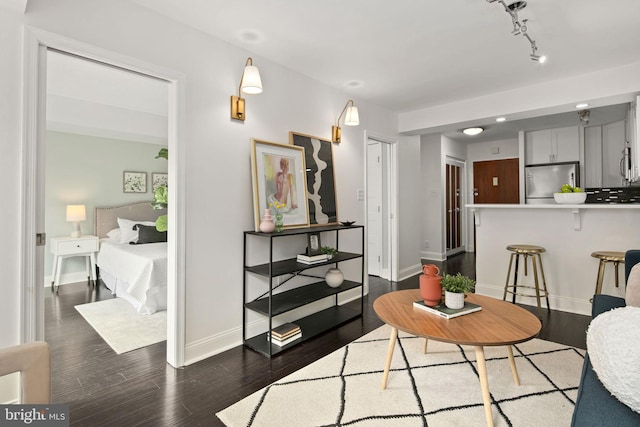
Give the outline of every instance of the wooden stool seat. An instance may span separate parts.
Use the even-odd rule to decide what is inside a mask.
[[[625,252],[611,251],[596,251],[591,254],[591,256],[600,260],[599,263],[595,294],[600,294],[602,289],[604,273],[606,264],[613,262],[615,278],[615,284],[616,288],[619,287],[619,276],[618,267],[620,263],[624,264],[625,256]]]
[[[538,313],[541,314],[541,298],[545,297],[547,309],[550,309],[549,304],[548,293],[540,254],[546,252],[545,248],[540,246],[524,244],[513,244],[506,247],[508,251],[512,252],[511,254],[503,296],[503,300],[506,300],[507,293],[512,294],[512,303],[515,303],[516,296],[531,297],[535,297],[537,303]],[[527,265],[527,259],[531,256],[534,278],[534,286],[526,285],[518,285],[519,260],[520,256],[524,256],[524,275],[528,276]],[[515,264],[513,284],[509,284],[514,257],[515,259]],[[518,288],[532,289],[534,292],[523,292],[518,290]],[[542,287],[540,287],[538,277],[538,267],[542,281]]]

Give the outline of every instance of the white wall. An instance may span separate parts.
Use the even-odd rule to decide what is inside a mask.
[[[421,252],[421,258],[440,260],[444,259],[443,234],[442,230],[443,208],[442,161],[442,144],[440,135],[423,135],[420,142],[421,174],[422,192],[421,190],[422,210],[420,229],[422,237],[420,244]]]
[[[398,281],[414,275],[420,273],[421,269],[420,254],[422,237],[421,226],[424,191],[425,187],[422,182],[421,169],[421,144],[419,136],[401,136],[398,145],[398,164],[402,166],[398,168],[398,184],[399,190],[397,221],[399,225],[399,250]]]
[[[0,105],[0,179],[13,184],[3,193],[5,205],[17,207],[1,211],[3,246],[0,253],[0,264],[5,288],[0,306],[0,322],[7,326],[0,335],[0,347],[19,342],[19,275],[20,211],[21,113],[21,40],[23,23],[185,75],[186,87],[185,123],[183,139],[179,143],[185,145],[186,215],[186,304],[186,358],[188,363],[239,343],[241,338],[242,304],[242,231],[254,228],[250,165],[250,138],[255,137],[263,140],[287,143],[289,130],[329,138],[331,126],[348,98],[345,94],[261,58],[259,45],[251,52],[241,50],[123,0],[32,0],[24,16],[0,8],[0,25],[3,29],[0,47],[2,53],[0,91],[3,101]],[[397,138],[397,118],[395,114],[355,98],[360,111],[361,123],[359,127],[343,127],[343,142],[334,149],[339,217],[364,222],[364,202],[356,200],[356,190],[364,187],[364,130]],[[247,120],[243,123],[229,120],[229,98],[236,90],[245,60],[250,54],[260,69],[265,91],[260,95],[247,97]]]
[[[153,173],[167,173],[167,160],[155,158],[162,146],[152,144],[49,131],[47,135],[45,214],[45,228],[48,238],[60,236],[69,236],[73,226],[65,218],[67,204],[85,204],[87,219],[80,224],[82,234],[93,234],[95,207],[116,206],[141,201],[151,201],[153,198],[151,178]],[[77,257],[64,262],[61,280],[62,284],[86,280],[84,259]],[[123,193],[123,171],[147,172],[147,193]],[[45,249],[45,287],[51,284],[52,258],[48,242]]]

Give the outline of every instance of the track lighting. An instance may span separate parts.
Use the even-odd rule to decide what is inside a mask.
[[[532,52],[530,56],[531,59],[540,63],[545,63],[548,58],[544,55],[538,55],[537,52],[538,48],[537,48],[535,40],[532,39],[527,32],[528,30],[527,24],[528,20],[523,18],[522,23],[518,17],[518,12],[526,7],[526,1],[515,1],[508,5],[502,0],[485,0],[490,3],[498,2],[502,4],[505,10],[510,16],[512,20],[513,29],[512,32],[513,35],[523,35],[529,42],[531,46]]]

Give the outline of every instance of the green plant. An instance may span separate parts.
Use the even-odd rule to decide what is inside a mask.
[[[444,290],[449,292],[458,293],[470,292],[475,290],[476,281],[466,276],[461,275],[461,273],[457,273],[456,275],[444,274],[441,280],[441,284]]]
[[[162,185],[157,188],[154,192],[154,199],[151,203],[152,209],[166,209],[168,205],[168,189],[166,185]],[[167,231],[168,227],[167,216],[166,214],[158,217],[156,221],[156,229],[161,232]],[[168,149],[162,148],[158,153],[155,159],[162,158],[168,160]]]
[[[583,192],[583,190],[582,189],[578,187],[574,187],[568,184],[563,184],[560,190],[560,193],[566,193],[579,192]]]
[[[321,251],[321,253],[331,256],[335,256],[338,252],[337,250],[329,246],[323,246],[320,251]]]

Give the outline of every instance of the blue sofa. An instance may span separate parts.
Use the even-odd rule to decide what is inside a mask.
[[[616,399],[602,384],[593,370],[587,353],[585,358],[576,402],[571,425],[577,427],[599,427],[608,426],[623,427],[640,426],[640,415]],[[594,295],[592,310],[592,318],[611,309],[625,306],[624,299],[608,295]],[[627,280],[631,269],[636,263],[640,262],[640,250],[630,250],[625,253],[625,281]]]

